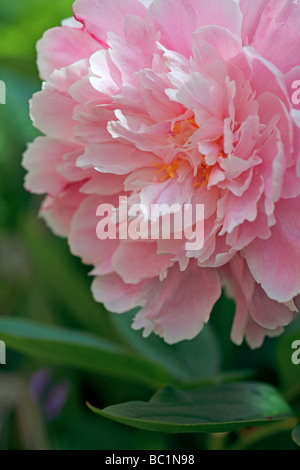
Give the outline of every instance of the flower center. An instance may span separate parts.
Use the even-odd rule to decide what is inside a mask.
[[[179,172],[185,173],[191,171],[192,165],[189,158],[192,154],[193,149],[190,142],[190,138],[199,127],[196,122],[194,117],[186,120],[177,121],[174,125],[170,134],[168,134],[168,138],[169,142],[174,144],[176,148],[181,148],[183,151],[178,154],[171,164],[154,164],[154,166],[158,168],[157,174],[160,182],[165,182],[171,178],[173,179],[179,176]],[[200,161],[198,167],[197,173],[194,177],[195,180],[194,187],[201,187],[207,184],[214,165],[207,165],[204,154],[200,154]],[[227,157],[222,149],[219,154],[222,158]],[[216,143],[221,146],[220,138],[215,141]]]
[[[183,157],[177,156],[175,160],[169,165],[165,164],[155,164],[153,165],[160,169],[156,172],[160,175],[160,181],[165,181],[169,179],[170,178],[175,178],[177,171],[178,170],[185,155],[183,153]]]
[[[200,129],[196,122],[194,117],[187,120],[182,120],[175,123],[172,130],[171,135],[175,137],[176,136],[181,135],[179,134],[184,133],[184,138],[186,138],[187,131],[191,130],[191,135],[196,129]]]

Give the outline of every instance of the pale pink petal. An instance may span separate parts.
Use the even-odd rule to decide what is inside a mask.
[[[156,35],[153,27],[147,26],[143,20],[140,17],[127,15],[124,24],[124,29],[125,41],[117,34],[111,31],[108,35],[108,44],[111,48],[110,55],[114,63],[121,72],[122,82],[124,84],[130,83],[137,84],[137,79],[135,72],[144,69],[152,67],[154,53],[157,52],[156,39]]]
[[[257,96],[261,95],[265,93],[269,93],[275,95],[277,99],[279,98],[285,105],[289,105],[289,99],[285,84],[285,78],[282,72],[272,63],[265,59],[264,57],[260,56],[256,50],[252,48],[245,48],[247,55],[251,61],[252,74],[251,83],[252,88],[256,91]]]
[[[297,171],[297,168],[293,167],[289,168],[285,171],[281,195],[282,198],[286,198],[288,199],[292,198],[297,197],[300,195],[300,175]]]
[[[225,217],[222,230],[219,235],[225,234],[226,232],[231,233],[237,226],[242,224],[245,221],[253,222],[257,216],[257,208],[258,202],[261,196],[264,189],[264,180],[261,177],[254,179],[248,190],[244,198],[238,197],[231,193],[228,193],[226,203],[226,210]]]
[[[247,265],[242,257],[235,257],[229,264],[222,268],[223,275],[222,276],[226,289],[227,295],[236,300],[236,309],[234,321],[231,333],[232,341],[239,345],[242,344],[244,337],[252,349],[259,348],[266,337],[275,337],[280,335],[283,331],[283,327],[289,324],[294,318],[295,314],[286,306],[270,299],[260,286],[256,284],[248,269]]]
[[[92,167],[103,173],[111,173],[119,175],[125,175],[130,173],[130,172],[142,167],[148,166],[152,167],[153,163],[157,163],[158,161],[157,157],[153,154],[141,151],[132,145],[127,145],[120,142],[109,142],[105,143],[91,145],[86,148],[85,152],[77,161],[77,165],[81,168],[90,168]]]
[[[139,72],[140,80],[140,86],[145,108],[147,113],[155,122],[159,122],[173,119],[184,113],[185,111],[184,107],[180,103],[174,102],[169,100],[166,94],[166,89],[169,84],[164,81],[162,77],[150,70],[146,69]]]
[[[284,146],[285,152],[285,161],[287,167],[294,163],[292,158],[293,150],[293,123],[288,111],[281,101],[276,95],[266,92],[257,99],[259,106],[259,112],[260,122],[266,126],[265,132],[263,132],[263,138],[261,144],[261,146],[268,137],[272,136],[272,132],[277,128],[279,132],[279,139]]]
[[[35,143],[29,145],[27,150],[24,155],[23,160],[23,166],[30,171],[26,176],[25,181],[25,185],[27,189],[38,194],[43,194],[48,193],[55,197],[60,191],[62,191],[67,183],[66,179],[57,171],[57,165],[62,162],[63,156],[76,148],[76,146],[69,143],[62,142],[43,137],[39,137],[33,142]]]
[[[203,328],[204,324],[208,322],[212,308],[220,296],[221,292],[219,279],[216,270],[199,268],[193,262],[182,274],[177,266],[172,268],[166,280],[162,282],[156,281],[156,284],[150,294],[148,302],[145,306],[137,315],[134,321],[133,328],[138,329],[144,328],[144,335],[148,335],[153,331],[163,338],[168,344],[173,344],[184,339],[193,339]],[[188,306],[185,298],[189,299]]]
[[[80,191],[86,194],[97,194],[105,196],[109,196],[114,195],[120,193],[124,190],[124,177],[122,176],[111,174],[105,174],[98,172],[93,175],[89,181],[88,181],[81,187]]]
[[[143,189],[142,188],[140,199],[142,206],[143,204],[148,211],[149,215],[151,211],[151,205],[154,204],[160,205],[163,204],[171,206],[174,204],[180,205],[181,206],[186,203],[190,203],[191,197],[191,189],[192,185],[191,181],[188,177],[184,182],[180,183],[179,182],[171,178],[164,182],[160,182],[153,184],[149,185]],[[153,216],[153,210],[152,213]]]
[[[142,3],[147,9],[149,7],[153,0],[139,0],[141,4]]]
[[[34,126],[38,128],[40,131],[53,138],[57,139],[72,140],[73,138],[73,130],[75,122],[74,122],[72,117],[75,103],[72,98],[60,93],[54,89],[48,88],[46,90],[36,93],[31,100],[30,107],[31,115]]]
[[[157,255],[157,243],[137,242],[123,242],[115,252],[112,259],[112,265],[114,269],[122,278],[125,283],[133,284],[137,284],[146,278],[160,277],[164,278],[167,274],[167,269],[174,264],[170,261],[170,255]]]
[[[226,291],[227,296],[234,299],[236,303],[236,308],[231,334],[232,341],[238,345],[242,344],[244,338],[248,317],[248,302],[252,296],[255,282],[249,271],[245,262],[241,257],[237,256],[230,263],[223,267],[221,273],[225,273],[225,279],[222,278]]]
[[[133,143],[141,150],[146,151],[150,151],[154,150],[156,146],[161,146],[166,145],[166,135],[171,132],[172,122],[168,121],[158,124],[154,124],[152,120],[146,119],[141,119],[141,117],[137,115],[131,114],[127,116],[124,115],[120,109],[114,113],[118,119],[110,121],[107,126],[108,130],[113,138],[122,138]]]
[[[267,217],[264,211],[259,210],[260,208],[258,207],[258,213],[256,218],[254,222],[245,221],[242,225],[235,228],[231,234],[227,234],[226,240],[227,244],[233,246],[235,250],[239,251],[251,243],[254,239],[259,238],[265,240],[271,237],[271,232],[269,226],[269,222]]]
[[[296,65],[299,65],[298,60],[298,56],[300,45],[299,16],[300,12],[300,7],[299,3],[288,0],[270,0],[263,12],[252,42],[253,47],[263,56],[274,64],[283,72],[287,72]]]
[[[73,6],[73,9],[75,18],[83,24],[89,33],[103,44],[107,44],[107,31],[123,32],[124,19],[127,14],[141,16],[139,17],[144,18],[146,13],[146,8],[137,0],[123,0],[120,2],[117,0],[76,0]]]
[[[172,0],[155,0],[149,8],[147,17],[149,21],[154,23],[156,29],[160,31],[161,35],[161,43],[169,49],[177,51],[188,57],[191,53],[192,36],[193,32],[203,26],[210,25],[222,26],[230,30],[239,39],[241,32],[242,16],[238,6],[233,0],[211,0],[208,2],[205,0],[179,0],[175,2]]]
[[[250,315],[247,322],[247,324],[245,333],[245,337],[251,349],[257,349],[261,347],[266,337],[275,338],[281,335],[284,331],[284,327],[279,327],[275,329],[271,330],[263,328],[254,321]]]
[[[61,162],[57,163],[56,168],[57,173],[65,178],[68,182],[76,182],[81,181],[87,179],[91,177],[90,171],[84,171],[76,166],[76,161],[82,154],[84,150],[82,147],[77,148],[79,149],[69,153],[64,154]]]
[[[89,70],[89,64],[88,59],[82,59],[66,67],[54,71],[49,78],[47,82],[47,86],[52,88],[56,90],[61,94],[65,95],[69,95],[73,85],[75,84],[88,74]]]
[[[69,234],[73,217],[78,208],[85,199],[87,197],[79,192],[81,182],[76,184],[72,184],[67,187],[60,194],[54,198],[50,196],[47,197],[41,209],[41,214],[47,224],[55,234],[64,237]]]
[[[110,110],[99,106],[95,108],[90,112],[86,107],[82,109],[81,105],[75,108],[74,115],[74,119],[81,122],[74,127],[74,132],[76,135],[76,141],[82,144],[96,144],[104,142],[108,142],[112,141],[111,135],[108,131],[107,127],[110,120],[114,118],[114,113]]]
[[[236,56],[241,53],[241,45],[236,36],[235,36],[229,31],[223,27],[210,25],[203,27],[196,31],[193,35],[193,41],[196,45],[201,41],[207,42],[215,48],[218,52],[223,60],[228,61]]]
[[[123,313],[139,306],[141,307],[145,305],[147,301],[147,295],[154,282],[153,280],[149,281],[148,280],[136,285],[132,284],[125,284],[117,274],[114,273],[103,276],[96,277],[92,285],[92,292],[96,301],[103,303],[108,310],[117,313]]]
[[[167,94],[171,100],[175,100],[194,112],[196,117],[196,121],[199,127],[203,125],[208,120],[211,118],[215,118],[223,120],[226,115],[225,105],[224,101],[223,90],[200,75],[200,74],[195,73],[190,76],[189,81],[177,92],[174,94],[171,90],[167,90]]]
[[[38,61],[38,65],[42,78],[47,80],[54,71],[70,65],[84,58],[88,58],[100,47],[99,43],[92,38],[85,30],[81,29],[65,26],[51,29],[46,32],[41,40],[37,43]]]
[[[242,35],[243,41],[246,45],[251,43],[254,35],[259,24],[263,10],[269,2],[269,0],[257,0],[253,1],[245,0],[239,0],[239,5],[243,15],[242,31]]]
[[[272,229],[272,236],[267,240],[255,240],[249,246],[244,249],[245,256],[250,269],[256,281],[261,284],[269,297],[280,302],[286,302],[300,293],[300,220],[298,216],[300,208],[300,197],[294,199],[282,200],[277,203],[275,215],[277,223]]]
[[[257,285],[254,291],[251,303],[249,305],[249,312],[253,320],[260,326],[269,330],[275,330],[279,327],[286,326],[293,320],[293,314],[289,308],[269,298],[261,287]]]
[[[96,215],[97,208],[100,204],[109,203],[109,201],[100,196],[93,196],[87,197],[76,212],[72,220],[71,228],[69,236],[69,243],[72,253],[81,257],[82,261],[87,264],[97,264],[97,266],[111,256],[117,248],[119,244],[119,240],[110,240],[112,239],[100,240],[97,236],[96,231],[97,225],[100,219]],[[116,200],[112,200],[112,201],[116,206]]]

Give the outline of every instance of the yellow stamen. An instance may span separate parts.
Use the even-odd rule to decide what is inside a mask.
[[[199,127],[196,122],[194,117],[189,119],[175,122],[175,123],[170,134],[174,139],[174,147],[182,147],[182,141],[188,141],[188,139]],[[171,178],[175,178],[178,170],[184,161],[187,162],[188,153],[191,153],[191,149],[185,148],[185,153],[178,154],[175,159],[170,165],[166,164],[158,164],[154,163],[154,167],[158,168],[157,174],[159,175],[159,181],[164,182]],[[201,155],[201,162],[199,165],[196,177],[195,176],[196,181],[194,185],[195,189],[204,185],[208,184],[209,179],[213,166],[208,165],[205,160],[205,155]],[[227,156],[222,149],[219,154],[219,157],[226,158]],[[221,136],[215,142],[221,146]]]
[[[191,118],[186,121],[192,126],[197,129],[199,129],[199,127],[196,122],[195,119],[196,118]]]
[[[177,121],[179,122],[176,122],[172,130],[172,134],[174,135],[178,135],[181,131],[182,129],[181,125],[182,121]]]
[[[187,120],[185,120],[177,121],[173,127],[172,131],[172,135],[175,136],[176,136],[182,132],[182,124],[186,122],[187,123],[191,126],[195,128],[195,129],[199,129],[199,127],[196,122],[195,119],[196,118],[191,118]]]
[[[162,174],[160,178],[161,181],[165,181],[170,178],[174,179],[176,175],[176,173],[179,167],[181,162],[181,158],[177,157],[170,165],[164,164],[160,165],[158,164],[154,164],[155,167],[159,168],[158,172],[156,173],[160,174],[164,172],[166,173]]]

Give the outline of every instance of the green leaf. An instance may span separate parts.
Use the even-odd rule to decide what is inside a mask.
[[[300,447],[300,422],[295,428],[292,433],[292,438],[295,443]]]
[[[83,371],[96,372],[123,378],[139,383],[149,385],[155,388],[174,382],[168,371],[158,365],[130,353],[124,348],[112,342],[90,334],[67,329],[48,326],[21,319],[1,317],[0,322],[0,339],[4,341],[8,347],[47,362],[54,362],[55,364],[73,367]]]
[[[213,387],[204,387],[188,391],[179,390],[169,386],[160,391],[148,402],[135,401],[107,407],[103,411],[90,406],[95,413],[121,423],[141,429],[170,433],[187,433],[198,432],[209,433],[226,432],[234,429],[265,424],[290,417],[292,412],[289,406],[272,386],[263,383],[253,382],[224,384]]]
[[[194,339],[190,341],[183,341],[174,345],[168,345],[160,338],[153,334],[146,338],[143,337],[142,332],[133,330],[131,326],[134,316],[138,310],[133,311],[122,315],[112,315],[111,321],[121,336],[123,340],[127,342],[128,346],[136,351],[141,356],[158,364],[162,365],[168,370],[179,380],[185,382],[196,381],[200,379],[213,377],[220,372],[221,359],[219,347],[217,339],[211,327],[207,324],[203,331]]]

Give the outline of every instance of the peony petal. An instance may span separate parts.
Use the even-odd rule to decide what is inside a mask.
[[[237,38],[229,31],[223,27],[209,25],[211,26],[205,26],[199,29],[193,33],[193,42],[197,45],[200,41],[207,42],[217,50],[221,58],[225,61],[229,61],[233,58],[242,52],[241,45]]]
[[[244,337],[251,348],[254,349],[261,347],[265,337],[275,337],[280,335],[283,331],[283,327],[289,324],[294,318],[294,313],[286,306],[270,299],[259,285],[256,284],[243,258],[239,256],[231,260],[229,264],[222,268],[223,277],[227,294],[236,300],[236,310],[231,335],[232,341],[239,345],[242,344]]]
[[[292,322],[293,318],[293,314],[291,310],[284,305],[272,300],[267,296],[265,292],[260,286],[256,285],[252,299],[252,300],[249,306],[249,312],[252,318],[257,324],[266,329],[271,330],[275,330],[279,327],[286,326]]]
[[[253,47],[264,57],[275,65],[283,72],[287,72],[299,63],[300,34],[299,27],[300,3],[288,0],[270,0],[262,13],[260,21],[255,33],[252,43]]]
[[[216,118],[223,121],[227,114],[227,109],[224,102],[223,90],[221,90],[214,82],[213,84],[198,73],[193,73],[183,87],[182,87],[174,94],[172,90],[165,90],[171,100],[175,100],[180,103],[188,109],[192,110],[195,114],[197,125],[200,127],[212,118]],[[216,125],[216,133],[218,129]]]
[[[272,229],[272,236],[267,240],[254,240],[249,246],[244,249],[245,257],[256,282],[260,283],[270,298],[282,302],[287,302],[300,293],[300,220],[298,216],[300,208],[300,197],[294,199],[282,200],[277,203],[275,214],[277,223]]]
[[[90,180],[85,183],[81,188],[80,191],[86,194],[96,194],[105,196],[109,196],[121,193],[124,188],[124,177],[122,176],[111,174],[103,174],[98,172],[92,176]]]
[[[176,180],[171,178],[164,182],[160,182],[153,184],[149,185],[143,189],[142,189],[140,197],[141,204],[146,208],[149,215],[151,212],[151,217],[155,220],[157,219],[156,212],[152,211],[151,205],[155,204],[159,206],[163,204],[170,207],[175,204],[181,206],[186,203],[190,203],[192,194],[191,193],[192,182],[190,178],[186,178],[184,182],[180,183]],[[168,212],[165,208],[164,214]]]
[[[221,295],[220,282],[216,270],[200,268],[193,262],[182,274],[177,266],[173,267],[169,272],[168,277],[162,282],[156,281],[156,285],[149,295],[149,299],[146,305],[137,315],[133,324],[133,328],[138,329],[144,328],[144,335],[148,336],[153,331],[164,338],[168,344],[173,344],[186,339],[193,339],[203,328],[204,324],[208,322],[211,311],[215,303]],[[187,309],[186,298],[189,298],[189,304]]]
[[[127,145],[120,142],[108,142],[96,145],[98,144],[87,146],[85,152],[77,161],[77,165],[81,168],[94,168],[103,173],[112,173],[118,175],[125,175],[139,168],[147,166],[152,167],[158,160],[156,156],[148,152],[139,151],[134,145]]]
[[[243,43],[246,45],[251,44],[254,35],[261,19],[261,16],[263,12],[265,7],[266,7],[270,0],[257,0],[253,1],[245,0],[239,0],[239,5],[243,15],[242,32]]]
[[[27,150],[24,154],[23,161],[23,166],[30,171],[26,176],[25,181],[25,185],[27,189],[38,194],[43,194],[48,193],[55,197],[60,191],[62,191],[67,183],[66,179],[57,171],[57,165],[62,162],[64,155],[73,151],[76,147],[71,144],[58,141],[44,137],[38,137],[33,143],[29,145]]]
[[[123,313],[139,306],[141,307],[146,304],[147,295],[154,282],[153,280],[149,281],[144,281],[141,283],[136,285],[132,284],[125,284],[117,274],[113,273],[105,276],[99,276],[93,281],[92,288],[93,295],[96,301],[103,303],[108,310],[117,313]]]
[[[34,126],[38,128],[42,132],[52,138],[56,139],[73,140],[73,130],[75,122],[73,120],[73,113],[75,102],[70,97],[60,93],[54,89],[49,88],[34,94],[31,100],[30,105],[31,116],[33,121]]]
[[[253,181],[246,193],[241,197],[237,197],[233,194],[229,192],[227,196],[226,203],[226,209],[225,216],[222,229],[219,235],[223,235],[227,232],[230,233],[239,225],[246,221],[252,222],[256,219],[258,210],[257,206],[263,192],[264,186],[264,180],[260,177],[256,177]]]
[[[85,26],[86,30],[102,44],[107,44],[107,32],[112,31],[119,33],[123,33],[123,29],[124,19],[127,14],[141,16],[139,17],[144,18],[146,13],[146,8],[137,0],[122,0],[121,2],[117,0],[76,0],[73,6],[74,16],[79,21]]]
[[[211,0],[208,2],[205,0],[179,0],[175,2],[172,0],[156,0],[150,5],[147,16],[149,21],[154,23],[155,29],[161,33],[161,38],[160,42],[168,49],[178,51],[187,57],[191,56],[192,33],[203,26],[212,25],[221,26],[228,29],[238,38],[240,38],[242,20],[242,16],[238,6],[233,0]]]
[[[145,328],[144,335],[148,335],[153,330],[169,344],[173,344],[186,339],[193,339],[203,328],[204,324],[208,322],[212,308],[221,294],[220,283],[216,270],[199,268],[194,263],[188,267],[184,273],[180,273],[179,267],[172,268],[166,280],[156,285],[150,296],[146,306],[137,314],[132,327],[136,329]],[[186,298],[190,299],[188,308],[186,308]]]
[[[157,243],[149,243],[145,242],[123,242],[115,252],[112,261],[112,265],[114,269],[122,278],[125,283],[132,284],[139,284],[143,279],[157,277],[163,278],[166,276],[168,268],[174,264],[170,261],[170,255],[157,255]]]
[[[156,35],[153,27],[147,27],[145,23],[140,17],[136,16],[127,15],[124,24],[124,29],[125,41],[117,34],[113,32],[108,33],[108,44],[111,48],[110,55],[114,63],[121,72],[122,82],[124,84],[130,83],[137,84],[137,79],[134,73],[146,68],[152,68],[153,58],[154,53],[157,53],[156,39]]]
[[[112,239],[101,240],[97,237],[96,230],[99,219],[96,215],[97,208],[101,204],[107,204],[111,203],[115,206],[117,205],[117,201],[114,197],[111,201],[100,196],[93,196],[87,197],[77,210],[72,220],[71,228],[69,236],[69,243],[72,253],[81,258],[84,263],[99,266],[100,263],[104,263],[109,258],[110,258],[119,245],[119,241]]]
[[[79,192],[82,183],[70,184],[64,191],[59,193],[59,195],[54,198],[50,196],[47,197],[41,209],[41,214],[47,224],[56,235],[65,237],[69,234],[73,217],[86,196]]]
[[[70,65],[82,59],[88,58],[100,47],[98,42],[93,39],[85,30],[81,29],[65,26],[63,27],[58,27],[48,30],[37,44],[37,49],[38,57],[37,62],[40,73],[43,79],[48,79],[54,71]]]

